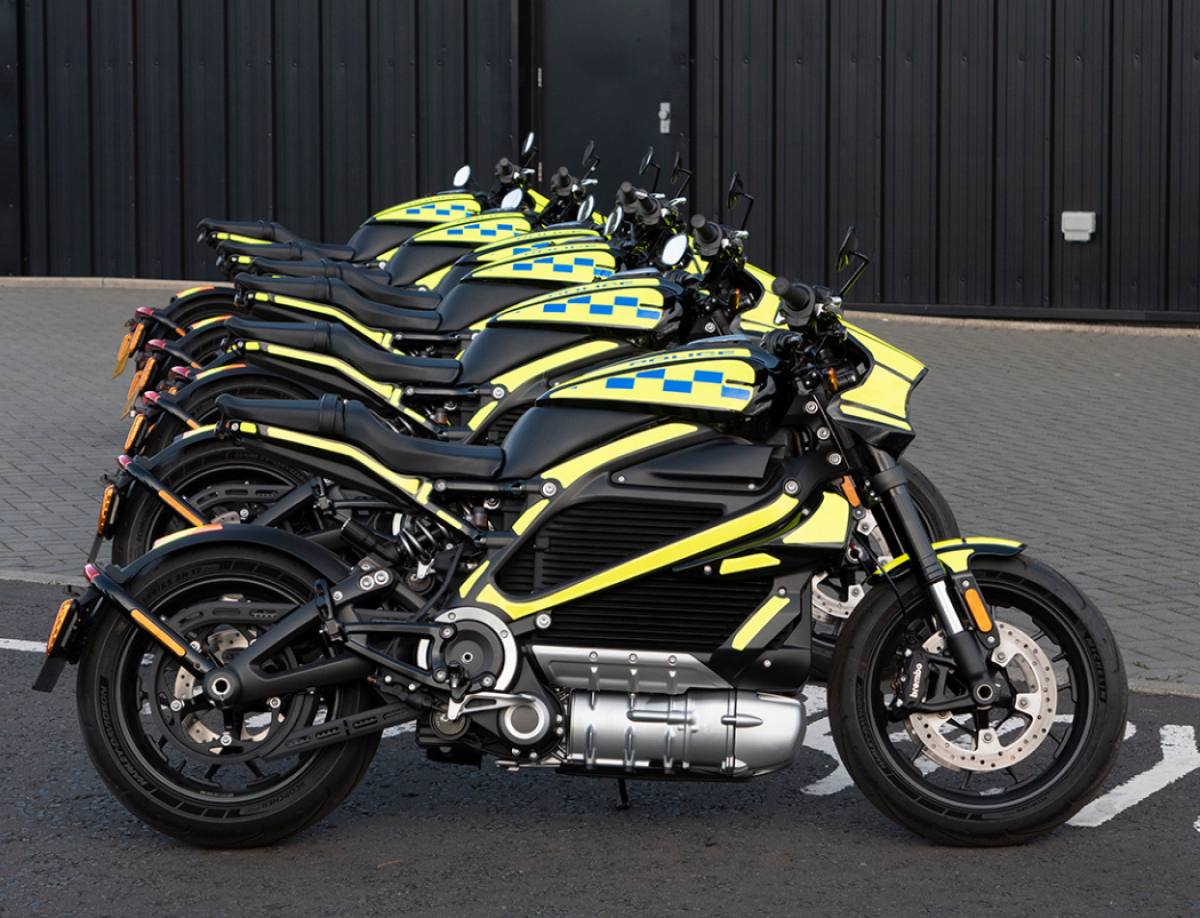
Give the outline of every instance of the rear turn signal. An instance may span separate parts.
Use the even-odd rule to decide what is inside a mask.
[[[118,499],[116,484],[110,484],[106,487],[103,497],[97,527],[97,534],[106,539],[111,531]]]
[[[46,655],[50,656],[55,648],[58,638],[68,618],[77,604],[77,600],[72,598],[67,600],[62,603],[59,609],[50,634],[46,647]]]
[[[133,453],[146,424],[146,415],[138,413],[136,416],[127,435],[124,445],[123,452],[127,454]],[[155,393],[147,393],[148,396]]]

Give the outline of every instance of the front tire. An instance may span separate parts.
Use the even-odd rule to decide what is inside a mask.
[[[891,819],[938,843],[970,847],[1022,844],[1055,829],[1082,808],[1095,794],[1116,760],[1126,721],[1127,678],[1111,632],[1098,610],[1061,575],[1030,557],[975,558],[970,571],[993,613],[1002,642],[988,657],[989,670],[1006,686],[999,701],[987,710],[966,707],[951,714],[911,714],[899,722],[890,715],[907,648],[941,655],[946,645],[926,591],[910,573],[897,583],[900,600],[890,589],[876,588],[847,624],[834,657],[829,689],[832,733],[844,765],[864,795]],[[940,673],[933,664],[923,673],[927,686],[943,674],[949,691],[963,690],[951,667]]]
[[[380,737],[374,734],[300,755],[266,761],[261,756],[279,747],[293,729],[352,715],[374,704],[374,693],[363,683],[305,692],[224,712],[211,708],[177,715],[171,702],[186,702],[200,691],[191,675],[123,615],[109,607],[95,628],[80,664],[77,685],[78,712],[87,749],[103,780],[127,809],[155,829],[193,844],[216,847],[246,847],[270,844],[318,821],[338,806],[364,775]],[[212,658],[223,663],[270,629],[271,622],[312,597],[317,572],[292,558],[261,549],[235,557],[216,545],[167,559],[126,586],[152,618],[163,617]],[[299,665],[328,653],[316,632],[298,639],[266,664],[276,670]],[[279,604],[273,618],[257,610],[221,608],[221,600]]]

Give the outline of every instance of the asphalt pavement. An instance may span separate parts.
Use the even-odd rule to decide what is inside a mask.
[[[1200,543],[1195,520],[1200,509],[1200,423],[1200,332],[1103,333],[1089,330],[1029,328],[1005,323],[927,323],[860,313],[851,319],[916,356],[931,370],[914,395],[913,412],[918,438],[908,454],[946,493],[965,534],[1016,538],[1077,583],[1100,607],[1114,627],[1134,688],[1200,694]],[[0,577],[77,580],[91,542],[101,492],[98,476],[113,471],[129,422],[120,415],[132,371],[110,380],[124,323],[138,306],[162,306],[170,292],[154,285],[102,289],[90,284],[78,287],[0,286]]]

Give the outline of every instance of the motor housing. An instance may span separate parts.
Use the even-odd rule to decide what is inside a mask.
[[[568,769],[641,773],[654,776],[747,778],[781,770],[792,763],[804,739],[805,717],[803,704],[797,699],[757,692],[722,690],[693,690],[679,695],[575,691],[570,694],[568,743],[565,758]]]

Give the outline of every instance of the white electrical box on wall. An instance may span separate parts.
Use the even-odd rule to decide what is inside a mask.
[[[1062,231],[1065,240],[1069,242],[1088,242],[1096,230],[1096,212],[1071,212],[1063,211],[1062,216]]]

